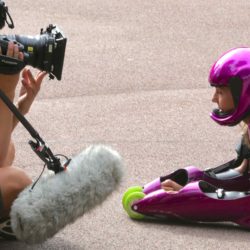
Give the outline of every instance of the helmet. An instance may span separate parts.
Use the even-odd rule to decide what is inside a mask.
[[[223,112],[218,109],[213,110],[210,115],[212,119],[221,125],[227,125],[231,126],[235,125],[245,118],[250,112],[250,48],[236,48],[227,52],[218,59],[211,68],[209,75],[209,82],[211,86],[219,87],[222,86],[228,86],[230,89],[234,100],[235,108],[232,112]]]

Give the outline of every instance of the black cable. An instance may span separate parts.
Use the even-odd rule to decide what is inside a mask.
[[[33,184],[30,190],[29,191],[31,192],[37,183],[40,179],[42,175],[44,172],[46,165],[45,163],[43,169],[41,173],[34,183]]]
[[[35,186],[38,182],[43,174],[45,170],[45,167],[48,165],[46,164],[45,163],[43,169],[41,173],[33,184],[31,188],[30,189],[31,192],[33,190]],[[60,156],[66,159],[66,161],[64,165],[64,167],[67,167],[69,164],[71,160],[71,159],[66,156],[62,154],[57,154],[55,155],[56,157]]]

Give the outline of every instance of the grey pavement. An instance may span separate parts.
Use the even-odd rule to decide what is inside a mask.
[[[38,34],[41,28],[51,23],[57,24],[64,32],[68,39],[62,82],[46,80],[39,95],[27,117],[53,150],[70,156],[76,154],[87,146],[94,143],[104,143],[110,145],[120,152],[124,160],[126,168],[126,175],[119,189],[101,205],[61,231],[53,238],[38,246],[29,246],[19,242],[0,242],[0,249],[70,249],[171,249],[249,249],[250,232],[231,224],[195,224],[164,222],[132,221],[122,209],[121,200],[123,192],[132,185],[143,185],[159,176],[188,165],[198,166],[202,169],[224,163],[235,156],[234,148],[238,140],[240,131],[238,127],[229,128],[216,125],[209,117],[209,113],[214,106],[211,102],[212,91],[207,82],[209,67],[221,53],[233,47],[250,45],[249,29],[250,17],[250,2],[242,0],[237,1],[193,0],[150,0],[138,1],[93,0],[51,1],[47,0],[27,1],[6,1],[16,25],[15,31],[11,31],[6,28],[0,32],[33,35]],[[16,129],[14,137],[16,144],[16,165],[26,169],[34,179],[40,174],[42,163],[33,153],[26,142],[31,138],[20,124]]]

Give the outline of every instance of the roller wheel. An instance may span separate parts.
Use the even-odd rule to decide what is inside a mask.
[[[129,188],[128,188],[124,194],[122,200],[123,207],[126,211],[125,205],[124,205],[127,198],[131,193],[138,192],[143,192],[143,188],[140,186],[133,186]]]
[[[133,210],[132,211],[132,206],[134,202],[143,199],[145,196],[146,195],[142,192],[131,192],[126,198],[126,199],[123,204],[124,208],[128,214],[132,219],[143,219],[145,216],[142,214],[138,213]]]

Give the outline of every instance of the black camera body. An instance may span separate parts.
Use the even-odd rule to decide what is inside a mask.
[[[61,80],[67,39],[62,32],[57,26],[50,24],[45,30],[41,29],[40,35],[33,36],[17,35],[0,35],[0,45],[2,53],[0,56],[0,73],[7,74],[15,74],[19,72],[27,65],[29,65],[40,70],[48,72],[51,79],[58,78],[56,79]],[[4,27],[5,23],[7,23],[9,28],[14,28],[14,24],[12,19],[8,11],[8,8],[3,1],[0,0],[0,29]],[[10,41],[18,45],[20,52],[23,52],[24,56],[24,60],[19,60],[16,58],[6,56],[8,45]]]
[[[0,55],[0,73],[9,74],[14,74],[18,72],[26,65],[30,65],[38,69],[45,71],[49,73],[52,80],[55,76],[59,80],[61,80],[64,58],[67,40],[62,33],[59,28],[53,25],[49,25],[44,32],[42,29],[40,35],[35,36],[13,35],[0,35],[0,44],[2,51],[2,55]],[[18,45],[20,53],[22,51],[24,55],[24,59],[23,61],[10,57],[5,56],[7,51],[7,45],[11,41]]]

